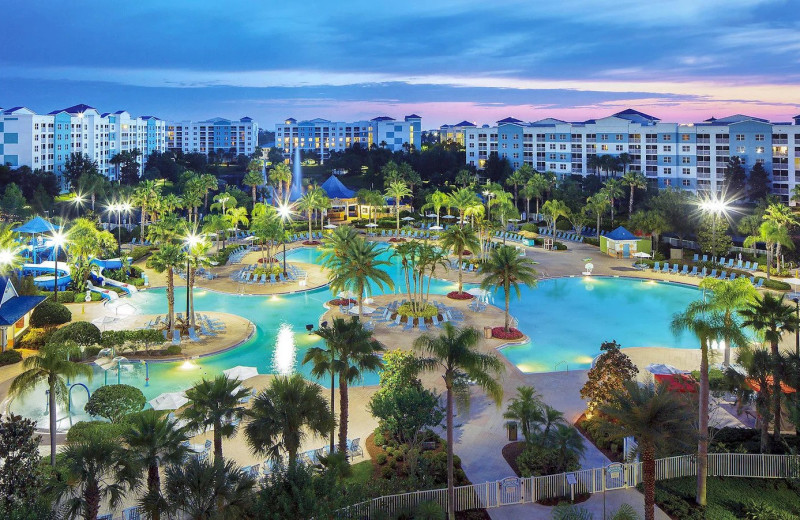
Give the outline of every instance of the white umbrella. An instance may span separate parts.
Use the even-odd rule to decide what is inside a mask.
[[[443,227],[438,225],[434,225],[429,228],[431,230],[441,230],[445,229]]]
[[[426,214],[425,217],[430,218],[436,218],[437,216],[436,214],[428,213],[430,214]]]
[[[645,252],[641,252],[638,251],[632,255],[635,257],[640,258],[650,258],[650,254]]]
[[[362,309],[362,314],[367,315],[372,314],[375,310],[376,309],[365,305]],[[350,314],[354,315],[358,315],[358,305],[354,305],[354,306],[350,308],[347,312]]]
[[[414,221],[415,219],[413,217],[407,216],[408,217],[404,217],[400,220],[407,221]]]
[[[342,291],[338,293],[338,297],[341,298],[354,298],[356,297],[355,293],[349,290],[345,290],[347,291]]]
[[[105,330],[105,326],[110,323],[117,321],[116,317],[105,315],[92,321],[92,323],[102,330]]]
[[[446,215],[441,218],[448,219],[456,219],[457,217],[453,215]]]
[[[653,374],[660,375],[682,374],[687,373],[687,371],[681,370],[673,366],[666,364],[655,363],[647,365],[646,370]]]
[[[374,223],[370,223],[365,226],[366,227],[373,228],[378,227],[378,225]]]
[[[522,220],[515,218],[511,218],[509,219],[508,220],[508,221],[513,222],[519,222]]]
[[[236,379],[240,381],[243,381],[252,377],[259,375],[256,367],[246,366],[237,366],[223,371],[223,374],[230,379]]]
[[[489,292],[487,290],[479,288],[473,288],[466,291],[467,293],[472,295],[478,297],[482,298],[488,296]]]
[[[169,393],[164,393],[149,401],[151,407],[155,410],[173,410],[181,407],[188,403],[188,399],[186,397],[184,392],[167,392]]]
[[[246,241],[250,241],[255,240],[256,237],[252,236],[248,236],[243,239]]]
[[[337,226],[332,224],[326,224],[328,225],[322,226],[326,229],[333,229],[337,228]]]
[[[783,279],[782,281],[791,285],[795,286],[795,291],[793,292],[797,293],[797,286],[800,285],[800,278],[789,278],[787,279]]]

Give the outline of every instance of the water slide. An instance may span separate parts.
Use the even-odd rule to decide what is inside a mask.
[[[137,289],[134,285],[118,281],[107,277],[102,274],[104,269],[122,269],[122,260],[119,258],[105,260],[93,259],[90,263],[94,266],[92,275],[94,280],[102,285],[108,285],[120,288],[129,295],[131,295],[139,291]],[[132,260],[129,256],[128,260],[129,264]]]
[[[119,295],[114,291],[107,289],[102,289],[104,288],[94,286],[91,282],[87,282],[87,289],[93,292],[96,292],[100,294],[102,298],[113,301],[119,298]]]
[[[58,262],[58,272],[56,278],[55,266],[55,262],[51,261],[44,261],[36,264],[28,263],[23,265],[22,270],[23,277],[29,275],[34,277],[34,283],[38,288],[52,291],[57,282],[59,289],[64,289],[72,280],[69,266],[64,262]]]

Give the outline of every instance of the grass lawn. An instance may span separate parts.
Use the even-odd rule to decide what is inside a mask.
[[[745,518],[762,518],[766,520],[774,518],[800,519],[800,485],[779,479],[768,479],[717,477],[708,478],[708,504],[705,517],[709,520],[735,520]],[[694,507],[696,480],[694,476],[657,482],[656,501],[672,518],[703,518],[702,513]],[[784,516],[774,517],[762,509],[760,513],[754,514],[753,504],[766,506]]]
[[[345,484],[359,484],[357,483],[365,484],[372,480],[374,473],[374,466],[371,460],[367,460],[351,465],[351,475],[344,480]]]

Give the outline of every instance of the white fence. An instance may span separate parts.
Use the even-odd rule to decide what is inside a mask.
[[[642,462],[612,464],[603,468],[586,469],[575,472],[538,477],[522,478],[511,477],[499,481],[455,487],[456,511],[484,508],[493,508],[514,504],[530,503],[545,499],[568,497],[572,494],[593,493],[633,487],[642,482]],[[722,453],[708,455],[709,476],[721,476],[755,478],[800,478],[800,456]],[[394,514],[412,509],[422,502],[434,501],[446,508],[446,488],[380,497],[351,506],[341,512],[340,518],[367,519],[379,512]],[[697,475],[697,459],[695,455],[685,455],[656,460],[656,481]],[[574,476],[573,487],[568,482],[568,476]]]

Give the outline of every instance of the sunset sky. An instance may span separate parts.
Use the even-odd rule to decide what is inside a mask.
[[[800,113],[800,11],[797,0],[674,0],[669,2],[560,0],[555,2],[439,0],[395,2],[357,0],[272,2],[189,0],[118,2],[88,0],[75,2],[11,0],[2,4],[3,53],[0,57],[0,108],[23,105],[41,113],[83,102],[104,111],[126,109],[135,115],[151,114],[166,119],[196,119],[251,116],[269,130],[284,117],[354,120],[383,115],[421,114],[424,129],[465,120],[488,124],[508,115],[529,121],[550,116],[573,121],[602,116],[630,106],[668,121],[690,122],[739,112],[783,122]]]

